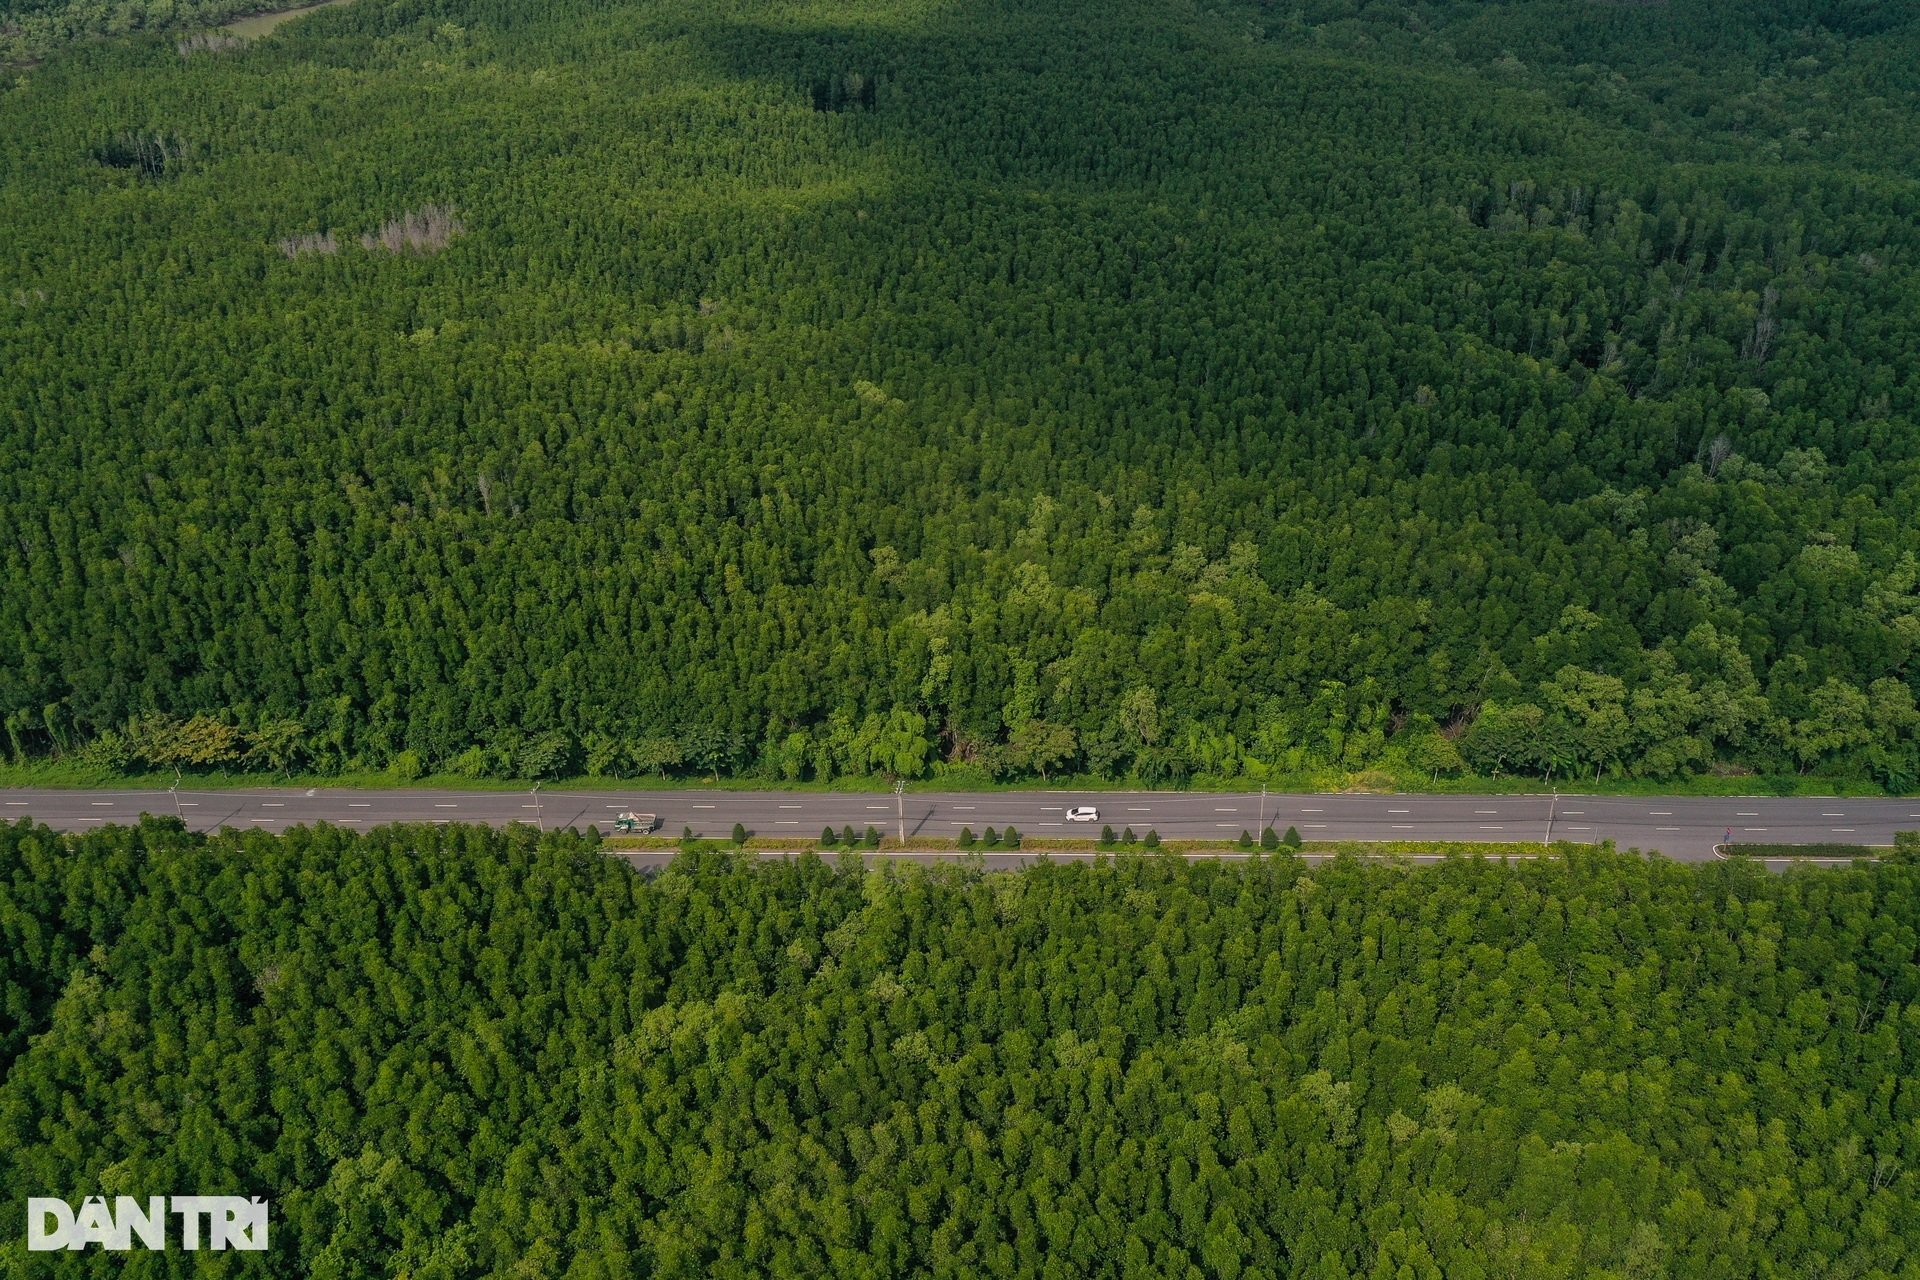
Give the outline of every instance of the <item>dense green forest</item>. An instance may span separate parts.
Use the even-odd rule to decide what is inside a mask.
[[[1911,789],[1920,771],[1920,8],[1855,0],[1675,0],[1671,3],[1168,0],[355,0],[248,44],[182,46],[174,33],[78,43],[0,89],[0,715],[11,755],[126,770],[175,765],[535,776],[726,771],[793,780],[876,774],[1261,779],[1319,769],[1677,778],[1719,770],[1818,774]]]
[[[0,1220],[19,1223],[27,1194],[253,1193],[272,1201],[269,1253],[135,1255],[143,1275],[480,1276],[1377,1277],[1381,1280],[1920,1275],[1920,862],[1784,875],[1595,851],[1565,862],[1456,860],[1431,868],[1281,858],[1232,864],[1137,856],[1008,872],[686,854],[649,879],[573,836],[432,827],[202,836],[156,820],[72,837],[22,823],[0,827]],[[112,1255],[29,1256],[13,1232],[0,1239],[0,1271],[20,1276],[124,1273]]]

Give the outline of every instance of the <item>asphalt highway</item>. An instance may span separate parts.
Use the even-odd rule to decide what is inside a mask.
[[[355,829],[396,822],[523,822],[548,828],[597,826],[607,834],[622,809],[658,815],[657,833],[725,838],[737,821],[754,834],[814,844],[824,826],[898,834],[902,811],[907,835],[953,837],[965,825],[976,833],[1012,824],[1028,837],[1096,837],[1102,824],[1173,838],[1234,839],[1263,825],[1296,826],[1304,839],[1493,841],[1537,846],[1546,839],[1614,843],[1685,860],[1706,860],[1729,831],[1734,842],[1891,844],[1895,831],[1920,829],[1920,799],[1598,797],[1577,795],[1470,796],[1258,793],[1013,791],[982,793],[907,792],[898,803],[892,793],[735,791],[716,789],[539,792],[306,789],[236,791],[0,790],[0,820],[27,816],[64,831],[134,821],[142,812],[179,815],[191,829],[254,828],[272,831],[324,821]],[[1098,821],[1068,822],[1065,812],[1078,805],[1097,808]]]

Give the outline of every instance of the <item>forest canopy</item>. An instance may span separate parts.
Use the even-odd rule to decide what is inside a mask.
[[[355,0],[248,43],[153,34],[71,44],[0,91],[0,720],[9,754],[123,771],[175,767],[525,776],[729,772],[793,781],[876,774],[1261,779],[1320,769],[1671,779],[1718,771],[1822,775],[1908,790],[1920,776],[1920,257],[1920,9],[1847,0],[1675,0],[1671,3],[1040,0]]]
[[[1561,861],[1456,859],[1433,867],[1272,857],[1234,864],[1151,856],[1033,866],[1021,872],[687,854],[648,878],[574,835],[430,826],[200,836],[154,820],[67,837],[23,821],[0,829],[0,1222],[21,1222],[26,1195],[255,1194],[272,1204],[269,1252],[139,1254],[146,1275],[373,1276],[1189,1277],[1432,1280],[1849,1275],[1879,1280],[1920,1276],[1920,862],[1776,875],[1740,863],[1685,865],[1596,849]],[[96,1250],[61,1257],[49,1275],[122,1275],[124,1259]],[[0,1267],[34,1276],[22,1240],[0,1241]]]

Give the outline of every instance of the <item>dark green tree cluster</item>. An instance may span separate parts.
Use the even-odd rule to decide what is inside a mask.
[[[1130,854],[1010,872],[688,854],[646,877],[569,835],[422,827],[199,836],[155,822],[64,837],[22,822],[0,828],[0,936],[9,1022],[0,1074],[0,1215],[18,1224],[27,1194],[254,1192],[272,1199],[272,1252],[218,1258],[224,1275],[317,1277],[510,1275],[1353,1278],[1849,1275],[1907,1280],[1920,1252],[1920,862],[1775,876],[1741,863],[1686,866],[1598,850],[1563,860],[1405,866],[1263,858],[1225,864]],[[201,1274],[207,1254],[141,1255],[142,1275]],[[123,1274],[123,1259],[97,1252],[59,1259],[60,1274]],[[19,1237],[0,1242],[0,1265],[28,1266]]]
[[[0,716],[8,751],[138,770],[176,759],[185,725],[212,765],[247,768],[264,736],[287,767],[528,776],[752,773],[769,779],[1074,772],[1160,783],[1354,769],[1672,778],[1725,768],[1870,779],[1901,789],[1920,779],[1920,194],[1920,10],[1833,0],[1676,0],[1664,5],[1293,0],[1174,7],[1134,0],[815,3],[801,18],[769,0],[385,0],[324,9],[243,50],[183,59],[162,39],[84,45],[29,71],[0,102]],[[463,228],[434,252],[393,249],[362,235],[433,207]]]

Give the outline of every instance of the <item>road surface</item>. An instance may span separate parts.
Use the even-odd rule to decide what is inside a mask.
[[[1027,837],[1096,837],[1102,824],[1170,838],[1236,839],[1242,830],[1258,834],[1263,818],[1281,832],[1294,825],[1306,840],[1415,840],[1490,841],[1537,845],[1546,839],[1593,842],[1611,838],[1622,849],[1658,850],[1679,860],[1707,860],[1730,828],[1735,842],[1891,844],[1895,831],[1920,829],[1920,798],[1672,798],[1521,795],[1463,796],[1357,794],[1269,795],[1184,792],[1085,792],[1028,790],[985,793],[908,792],[901,800],[908,836],[948,836],[1013,825]],[[309,789],[236,791],[0,790],[0,819],[28,816],[64,831],[134,821],[143,812],[179,815],[194,830],[250,827],[273,831],[324,820],[351,828],[398,822],[536,823],[547,828],[595,825],[610,834],[616,813],[628,809],[660,815],[659,833],[725,838],[738,822],[755,835],[816,842],[823,827],[864,829],[869,824],[892,836],[900,827],[892,793],[734,791],[714,789],[532,792]],[[1082,805],[1099,809],[1097,823],[1067,822],[1065,810]]]

